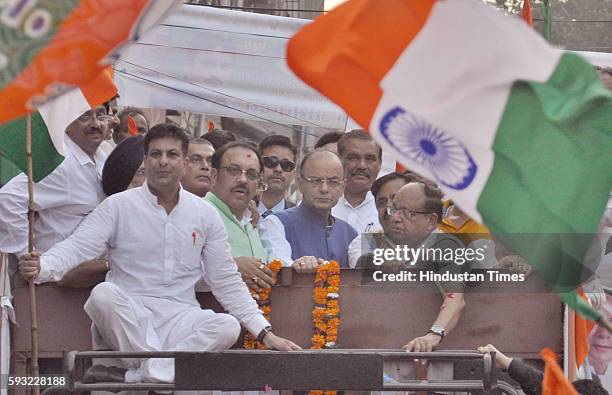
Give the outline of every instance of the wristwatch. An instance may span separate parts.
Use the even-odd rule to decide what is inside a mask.
[[[428,330],[428,333],[432,333],[440,336],[441,338],[442,341],[445,335],[445,330],[442,326],[435,324]]]
[[[264,338],[272,331],[272,327],[269,325],[265,327],[264,327],[258,335],[256,339],[256,341],[261,342],[263,342]]]

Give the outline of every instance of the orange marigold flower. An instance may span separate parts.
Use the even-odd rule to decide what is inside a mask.
[[[335,309],[339,309],[340,305],[338,300],[329,300],[328,299],[327,304],[328,309],[332,308]]]
[[[339,286],[340,284],[340,276],[338,275],[334,275],[329,277],[328,278],[327,280],[328,286]]]
[[[267,264],[268,268],[274,272],[279,272],[282,267],[282,262],[279,260],[277,259]]]

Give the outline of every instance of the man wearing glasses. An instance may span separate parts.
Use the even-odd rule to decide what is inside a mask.
[[[209,141],[201,138],[192,138],[189,143],[188,154],[188,165],[185,174],[181,180],[181,184],[183,188],[199,197],[203,197],[208,193],[212,186],[211,165],[211,161],[215,150]]]
[[[53,172],[39,182],[34,184],[34,201],[37,218],[34,227],[35,239],[35,249],[40,252],[46,251],[56,243],[67,238],[79,224],[105,197],[101,183],[102,172],[106,156],[99,146],[104,140],[106,128],[111,120],[104,106],[100,105],[82,114],[67,127],[64,142],[66,153],[65,159]],[[0,191],[0,251],[11,253],[21,256],[28,252],[28,207],[27,176],[22,173],[10,180]]]
[[[256,195],[261,179],[261,160],[257,148],[254,144],[243,141],[227,143],[217,150],[212,158],[212,168],[213,187],[204,199],[213,205],[219,212],[228,234],[228,239],[232,256],[245,283],[251,288],[257,290],[271,287],[275,281],[272,271],[264,265],[268,260],[267,253],[262,244],[257,230],[251,223],[251,213],[248,207],[250,202]]]
[[[341,160],[337,154],[326,150],[314,150],[306,155],[300,163],[298,184],[303,200],[298,206],[275,213],[262,221],[260,228],[262,240],[272,259],[281,259],[286,266],[292,266],[297,272],[313,272],[322,260],[335,260],[343,267],[348,267],[348,257],[347,250],[350,242],[357,236],[357,232],[346,222],[332,216],[331,210],[344,191],[345,176]]]
[[[399,189],[386,209],[388,220],[381,221],[384,233],[371,234],[366,236],[360,235],[355,242],[360,244],[362,255],[356,266],[371,266],[372,251],[378,248],[393,249],[399,246],[407,246],[411,248],[450,249],[464,248],[459,240],[447,235],[435,233],[442,216],[442,192],[434,186],[419,182],[410,182]],[[443,298],[439,313],[430,329],[425,335],[414,338],[403,347],[410,351],[421,352],[425,351],[429,352],[438,347],[442,340],[456,325],[465,306],[463,292],[466,284],[460,282],[434,283]],[[460,267],[451,262],[450,266],[444,266],[445,262],[426,262],[418,261],[412,268],[425,268],[440,264],[436,271],[447,271],[464,270]],[[388,269],[410,268],[406,262],[386,261],[378,268]]]
[[[287,192],[295,176],[295,172],[297,155],[297,148],[293,145],[288,137],[280,135],[270,135],[263,139],[259,145],[259,151],[262,157],[263,167],[263,180],[267,187],[262,193],[258,206],[258,210],[263,219],[274,212],[278,212],[294,206],[295,205],[286,199]]]

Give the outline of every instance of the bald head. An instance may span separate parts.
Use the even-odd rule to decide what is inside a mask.
[[[393,206],[396,210],[391,216],[389,220],[382,224],[385,234],[398,244],[405,244],[411,246],[415,246],[419,244],[436,229],[438,223],[441,216],[442,203],[441,200],[441,192],[434,187],[418,182],[412,182],[401,187],[393,199]]]

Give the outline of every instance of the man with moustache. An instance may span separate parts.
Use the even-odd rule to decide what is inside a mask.
[[[102,172],[106,156],[100,148],[107,125],[110,119],[104,106],[100,105],[82,114],[67,127],[64,141],[66,152],[65,159],[53,172],[39,182],[33,184],[36,219],[34,226],[34,246],[37,251],[45,252],[55,244],[67,238],[79,224],[105,197],[101,183]],[[28,251],[28,189],[27,176],[22,173],[12,179],[0,190],[0,251],[21,256]]]
[[[366,233],[370,231],[380,229],[380,225],[373,196],[370,190],[380,171],[382,163],[382,148],[375,143],[364,130],[358,129],[346,133],[338,142],[338,153],[342,159],[347,179],[344,194],[332,210],[333,215],[349,223],[358,233]]]
[[[131,117],[134,122],[134,125],[138,134],[146,134],[149,130],[149,123],[144,112],[140,109],[133,107],[127,107],[119,112],[117,115],[120,123],[117,127],[113,128],[112,137],[115,143],[118,144],[130,136],[129,125],[129,118]]]
[[[96,256],[108,249],[113,265],[105,281],[94,288],[84,307],[93,324],[94,348],[104,347],[121,351],[221,351],[233,346],[240,333],[239,321],[269,348],[287,351],[300,348],[293,343],[275,335],[241,279],[229,251],[223,223],[216,210],[200,198],[183,190],[179,183],[186,169],[188,139],[184,130],[172,124],[158,124],[146,136],[144,142],[147,181],[143,186],[110,196],[97,207],[68,239],[56,245],[41,256],[36,252],[30,253],[20,259],[20,271],[23,277],[40,283],[59,280],[64,273],[79,262]],[[130,361],[129,370],[95,365],[84,374],[84,382],[108,381],[124,382],[174,382],[174,359],[150,358]],[[210,310],[202,310],[195,297],[194,286],[203,274],[219,303],[231,314],[217,314]]]
[[[255,145],[245,141],[227,143],[217,150],[212,158],[212,168],[213,187],[204,199],[213,205],[218,211],[227,231],[231,253],[246,284],[251,288],[258,290],[271,287],[275,281],[273,272],[264,265],[268,260],[268,255],[262,244],[257,230],[251,223],[251,213],[249,209],[249,204],[256,194],[261,178],[261,158]]]
[[[260,227],[261,237],[270,257],[281,259],[285,266],[292,266],[297,272],[313,272],[322,260],[335,260],[343,267],[348,267],[348,257],[347,250],[350,242],[357,236],[357,232],[346,222],[333,216],[331,210],[343,193],[345,178],[341,160],[334,152],[326,150],[314,150],[306,155],[300,163],[298,185],[303,197],[302,202],[297,206],[271,215],[262,222]]]
[[[296,206],[286,199],[287,192],[295,176],[296,158],[297,160],[297,149],[286,136],[278,135],[270,135],[263,139],[259,145],[259,152],[262,157],[263,167],[263,180],[267,187],[263,192],[259,201],[258,210],[263,219],[274,212],[278,212],[291,207]]]
[[[194,138],[189,141],[188,156],[188,165],[185,175],[181,181],[182,187],[186,190],[200,197],[204,197],[208,193],[212,186],[211,171],[211,160],[215,150],[210,142],[201,138]]]

